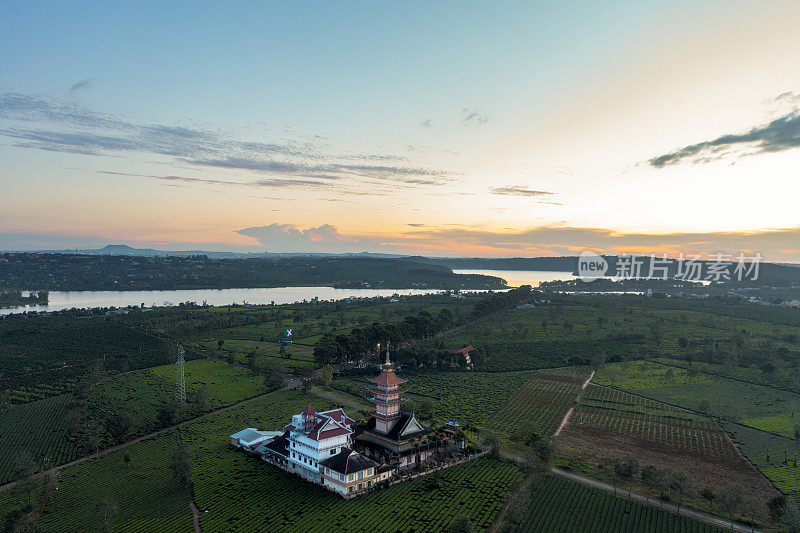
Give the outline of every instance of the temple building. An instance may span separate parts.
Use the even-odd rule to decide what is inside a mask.
[[[412,466],[423,463],[434,456],[437,443],[429,439],[433,431],[423,426],[410,411],[404,411],[401,407],[403,390],[399,386],[406,381],[396,376],[387,346],[386,361],[382,366],[380,375],[370,380],[369,390],[374,396],[370,399],[375,405],[372,416],[356,437],[356,448],[369,457],[373,457],[382,462],[395,465],[400,468]]]
[[[247,451],[258,453],[263,460],[320,485],[347,498],[360,494],[373,488],[378,484],[390,480],[395,468],[382,465],[351,448],[355,422],[347,416],[341,408],[319,412],[309,403],[300,414],[293,415],[291,423],[285,426],[282,431],[259,431],[250,427],[231,436],[231,445]]]
[[[457,421],[450,419],[436,438],[434,431],[423,426],[410,411],[401,409],[403,391],[400,387],[405,381],[397,376],[387,350],[386,361],[381,367],[380,375],[370,380],[371,399],[375,407],[369,420],[364,424],[356,424],[341,408],[319,412],[310,403],[298,414],[293,415],[291,422],[278,431],[261,431],[254,428],[248,428],[229,436],[232,447],[260,455],[263,460],[334,492],[345,498],[351,498],[397,481],[404,473],[404,469],[421,466],[435,458],[437,451],[446,440],[457,438],[460,428]]]

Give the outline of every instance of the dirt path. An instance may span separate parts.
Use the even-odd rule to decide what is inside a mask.
[[[327,399],[331,400],[337,403],[346,405],[353,408],[360,410],[370,409],[370,406],[364,405],[359,404],[355,402],[326,391],[321,390],[319,387],[313,386],[310,390],[311,393],[317,396]]]
[[[514,501],[519,495],[528,491],[532,482],[533,482],[534,476],[527,476],[522,482],[509,496],[501,509],[499,514],[492,523],[489,529],[489,533],[498,533],[503,524],[505,517]]]
[[[207,417],[257,400],[287,389],[287,386],[283,388],[246,399],[236,403],[207,412],[174,425],[163,428],[122,443],[74,460],[52,468],[38,472],[31,478],[38,478],[42,476],[60,472],[63,469],[107,454],[117,450],[122,449],[145,440],[179,428],[196,421]],[[8,489],[17,485],[18,481],[14,481],[0,486],[0,491]]]
[[[574,407],[570,407],[561,422],[554,434],[554,437],[558,437],[562,430],[566,425],[570,417],[574,410]],[[586,388],[595,374],[593,370],[590,375],[587,379],[583,384],[576,398],[576,404],[579,402]]]
[[[189,505],[191,509],[193,518],[193,526],[195,533],[202,533],[199,518],[200,520],[200,513],[193,499],[189,499]]]

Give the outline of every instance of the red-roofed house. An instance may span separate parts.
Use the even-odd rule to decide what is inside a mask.
[[[466,364],[468,366],[472,365],[470,353],[476,349],[471,345],[469,345],[461,349],[457,350],[453,352],[460,354],[465,358]]]
[[[320,463],[325,460],[334,456],[351,445],[353,432],[352,426],[355,422],[348,417],[341,408],[323,412],[319,412],[310,403],[301,413],[293,416],[291,423],[284,428],[289,434],[289,441],[287,461],[287,468],[312,481],[321,482]]]

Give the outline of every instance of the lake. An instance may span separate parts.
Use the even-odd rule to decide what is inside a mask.
[[[478,274],[499,277],[505,279],[510,287],[517,287],[526,284],[536,288],[540,283],[550,281],[563,281],[577,279],[577,277],[570,272],[554,271],[534,271],[512,270],[496,270],[474,269],[454,269],[453,272],[457,274]]]
[[[247,288],[145,291],[50,291],[48,305],[29,306],[0,309],[0,315],[30,311],[56,311],[74,308],[97,308],[139,306],[170,306],[185,302],[206,303],[210,305],[221,306],[237,303],[262,304],[288,304],[316,298],[320,300],[338,300],[349,298],[388,297],[394,294],[407,295],[430,294],[438,291],[427,289],[340,289],[324,286],[309,287]],[[537,286],[544,281],[565,280],[576,279],[574,275],[568,272],[546,271],[460,269],[453,272],[463,274],[481,274],[500,277],[507,280],[511,288],[526,284]]]
[[[117,307],[138,306],[142,304],[146,306],[168,306],[190,301],[201,305],[204,301],[209,305],[222,306],[235,303],[264,304],[284,304],[310,300],[316,297],[322,300],[338,300],[349,298],[388,297],[394,294],[403,295],[429,294],[438,291],[422,289],[339,289],[331,287],[307,287],[249,288],[147,291],[50,291],[48,305],[42,305],[0,309],[0,315],[30,311],[56,311],[74,308]]]

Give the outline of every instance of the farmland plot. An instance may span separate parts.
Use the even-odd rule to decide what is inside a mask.
[[[747,487],[761,500],[767,501],[777,493],[770,483],[741,455],[727,435],[714,421],[696,414],[612,389],[590,385],[583,399],[557,441],[560,449],[573,448],[578,450],[582,461],[595,466],[605,457],[620,457],[633,454],[642,466],[651,465],[684,471],[694,480],[697,489],[708,488],[716,490],[734,483]]]
[[[0,415],[0,478],[0,484],[9,481],[13,471],[16,458],[23,454],[29,456],[40,468],[64,463],[76,458],[79,452],[78,447],[69,439],[70,427],[66,416],[72,398],[72,394],[65,394],[13,407]]]
[[[613,531],[623,533],[721,533],[726,530],[696,520],[612,494],[605,491],[553,476],[548,476],[531,491],[529,505],[525,511],[511,517],[507,525],[507,530],[513,532],[537,532],[584,533]]]
[[[497,414],[493,417],[496,422],[495,428],[499,431],[519,434],[523,437],[533,432],[540,437],[551,436],[568,410],[574,403],[583,383],[588,376],[588,368],[582,367],[578,369],[552,369],[538,372],[509,398]]]

